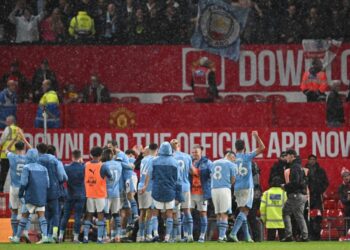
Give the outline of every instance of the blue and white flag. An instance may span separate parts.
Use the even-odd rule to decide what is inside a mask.
[[[249,8],[238,5],[233,5],[223,0],[200,0],[198,4],[199,13],[195,31],[191,39],[192,46],[236,61],[239,59],[240,49],[240,34],[244,28],[247,18],[249,12]]]

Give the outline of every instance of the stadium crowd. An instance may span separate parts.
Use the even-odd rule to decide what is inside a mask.
[[[191,35],[195,26],[198,8],[198,0],[169,0],[165,1],[155,0],[21,0],[14,1],[5,0],[0,7],[0,41],[7,43],[89,43],[122,44],[189,44]],[[343,38],[347,41],[350,39],[349,27],[350,23],[350,0],[312,0],[308,1],[298,0],[257,0],[248,2],[251,9],[245,30],[241,36],[243,43],[255,44],[286,43],[300,43],[302,39],[308,39]],[[237,4],[238,0],[232,0],[232,4]]]

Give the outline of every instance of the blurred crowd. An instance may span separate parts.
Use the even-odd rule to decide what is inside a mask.
[[[114,44],[189,44],[192,32],[195,27],[198,8],[198,0],[45,0],[3,0],[0,9],[0,41],[7,43],[11,42],[18,43],[91,43]],[[350,0],[311,0],[307,1],[301,0],[262,0],[248,1],[251,9],[248,18],[246,28],[241,35],[243,43],[253,44],[288,43],[300,43],[303,38],[342,38],[346,41],[350,39]],[[231,0],[233,5],[240,0]]]

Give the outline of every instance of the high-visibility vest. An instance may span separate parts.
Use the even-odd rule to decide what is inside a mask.
[[[102,166],[102,162],[93,163],[89,161],[85,165],[85,179],[84,179],[86,195],[87,198],[106,198],[107,194],[106,179],[101,177],[100,172]]]
[[[312,76],[309,71],[308,71],[303,74],[301,86],[300,86],[302,91],[308,90],[313,91],[320,91],[321,93],[325,93],[325,90],[326,92],[328,86],[327,81],[327,77],[325,73],[325,72],[322,71],[317,73],[315,77]]]
[[[6,139],[6,140],[1,148],[1,152],[0,157],[1,159],[5,159],[7,158],[6,154],[6,150],[9,145],[14,138],[16,138],[17,135],[20,128],[13,124],[9,126],[8,125],[9,130],[10,130],[8,135]],[[9,151],[14,152],[15,152],[15,145],[13,144]]]
[[[271,188],[264,192],[262,198],[260,206],[260,212],[262,221],[264,222],[267,229],[282,228],[286,227],[284,226],[282,210],[287,198],[286,192],[281,188],[279,187],[271,187]]]
[[[209,87],[208,76],[210,72],[210,70],[209,68],[200,66],[200,67],[195,68],[192,73],[193,83],[193,87],[194,97],[199,99],[210,98],[209,92],[208,91]]]

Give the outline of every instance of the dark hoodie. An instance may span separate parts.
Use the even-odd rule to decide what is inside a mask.
[[[307,192],[307,180],[303,169],[301,164],[301,160],[298,156],[290,165],[290,170],[289,183],[285,184],[285,190],[289,196],[289,194],[306,194]]]

